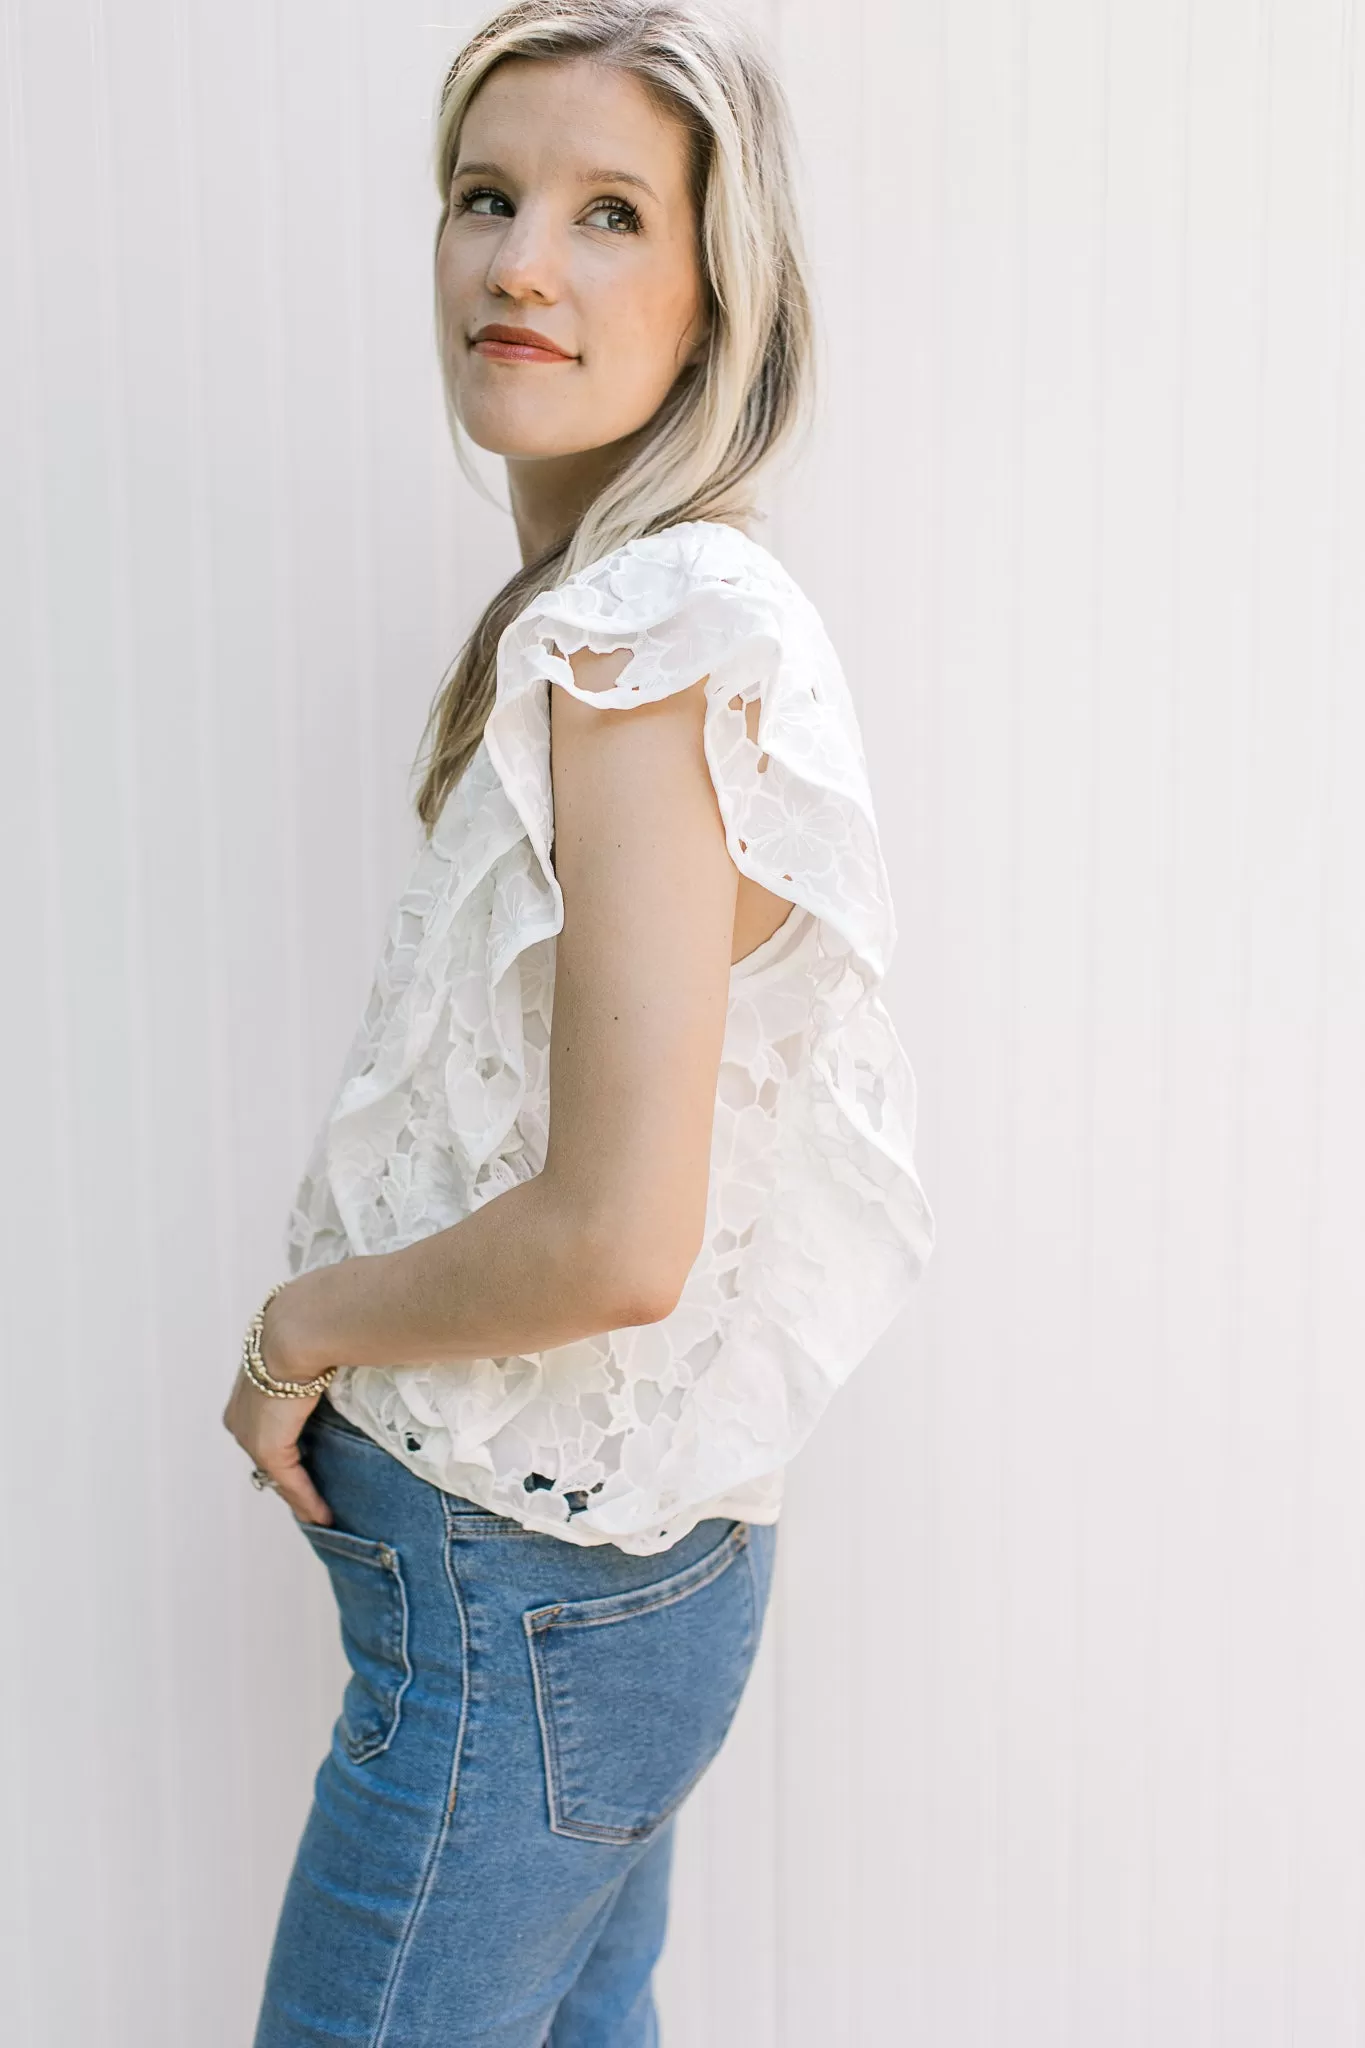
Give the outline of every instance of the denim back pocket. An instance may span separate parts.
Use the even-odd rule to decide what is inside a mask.
[[[710,1552],[681,1572],[624,1594],[547,1605],[524,1613],[540,1727],[552,1831],[581,1839],[620,1843],[637,1841],[653,1833],[684,1798],[720,1748],[739,1701],[756,1651],[761,1613],[748,1556],[749,1525],[737,1521]]]
[[[346,1754],[358,1764],[387,1748],[399,1724],[402,1697],[413,1675],[407,1649],[407,1596],[398,1555],[390,1545],[319,1523],[299,1524],[328,1570],[339,1614],[343,1647],[351,1671],[336,1728]]]

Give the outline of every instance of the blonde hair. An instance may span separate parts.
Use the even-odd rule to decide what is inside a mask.
[[[497,646],[503,632],[532,598],[632,539],[690,519],[740,516],[749,509],[744,488],[808,415],[814,364],[811,308],[791,194],[789,124],[782,91],[764,54],[740,23],[681,0],[514,0],[477,31],[456,58],[445,80],[437,126],[434,170],[443,203],[436,240],[445,226],[462,123],[475,93],[504,60],[584,57],[630,73],[688,130],[708,336],[700,362],[680,375],[635,452],[606,484],[567,539],[520,569],[490,602],[433,701],[422,742],[432,738],[415,807],[429,835],[444,801],[479,744],[496,692]]]

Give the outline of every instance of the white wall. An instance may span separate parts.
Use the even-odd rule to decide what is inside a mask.
[[[770,1634],[731,1741],[687,1816],[662,1991],[669,2048],[1342,2048],[1365,2029],[1365,1372],[1365,1203],[1365,25],[1359,0],[773,0],[768,12],[797,109],[829,350],[818,446],[774,518],[772,541],[824,610],[859,694],[903,931],[891,994],[921,1081],[920,1159],[941,1239],[912,1310],[850,1385],[792,1473]],[[243,1322],[279,1269],[284,1209],[352,1028],[410,843],[406,781],[430,695],[463,621],[512,555],[511,534],[460,483],[444,440],[429,343],[427,115],[464,12],[425,0],[4,0],[7,145],[0,211],[3,660],[5,1559],[0,2035],[26,2048],[243,2048],[277,1901],[336,1702],[340,1657],[325,1582],[219,1425]]]

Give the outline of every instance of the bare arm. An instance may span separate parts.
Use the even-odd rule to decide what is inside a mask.
[[[699,1249],[704,1225],[715,1092],[727,1000],[738,878],[730,859],[703,749],[704,680],[663,700],[622,709],[598,708],[550,686],[556,862],[566,912],[557,948],[550,1068],[551,1124],[545,1170],[457,1223],[395,1253],[347,1260],[299,1277],[271,1304],[266,1323],[266,1360],[279,1376],[303,1379],[331,1364],[381,1365],[504,1355],[537,1350],[669,1314]],[[620,669],[622,656],[582,654],[572,664],[580,687],[598,688]]]

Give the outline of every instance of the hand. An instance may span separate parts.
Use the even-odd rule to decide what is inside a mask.
[[[260,1393],[240,1367],[222,1417],[224,1425],[255,1464],[269,1474],[273,1485],[301,1522],[329,1525],[334,1520],[330,1509],[318,1492],[302,1460],[297,1441],[304,1423],[322,1396],[279,1398]],[[268,1362],[270,1370],[282,1377],[302,1376]],[[276,1303],[266,1313],[269,1322]]]

